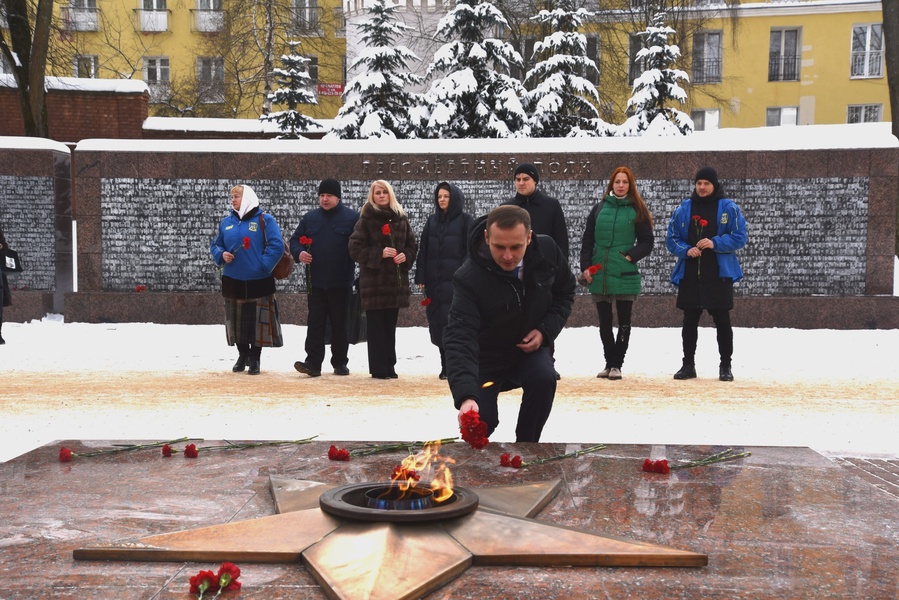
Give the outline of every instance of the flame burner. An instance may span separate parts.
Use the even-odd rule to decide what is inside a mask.
[[[365,493],[367,507],[384,510],[422,510],[431,508],[434,504],[433,493],[430,489],[414,486],[404,490],[395,484],[379,488],[372,488]]]
[[[430,489],[415,486],[403,492],[394,483],[362,483],[343,486],[329,490],[320,495],[319,504],[322,510],[334,516],[366,521],[389,522],[423,522],[443,520],[458,517],[472,512],[478,508],[478,496],[473,492],[464,488],[454,487],[452,496],[443,502],[436,502]]]

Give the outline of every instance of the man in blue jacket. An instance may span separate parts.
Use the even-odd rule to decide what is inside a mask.
[[[552,407],[556,386],[556,378],[549,348],[564,326],[572,308],[576,284],[566,258],[556,243],[549,236],[532,234],[530,217],[524,209],[510,205],[502,205],[474,222],[469,232],[469,257],[454,275],[454,293],[444,337],[448,380],[455,404],[461,414],[474,409],[492,434],[499,423],[497,397],[500,392],[521,387],[523,391],[516,430],[516,442],[538,442]]]
[[[348,362],[348,343],[346,325],[348,302],[354,278],[355,264],[349,255],[348,242],[359,216],[358,212],[341,203],[341,184],[333,179],[325,179],[320,182],[318,190],[320,207],[310,211],[304,215],[289,241],[291,254],[305,268],[308,306],[307,333],[305,342],[306,360],[294,362],[295,369],[311,377],[320,377],[325,354],[325,342],[326,322],[331,321],[331,364],[336,375],[349,375]]]

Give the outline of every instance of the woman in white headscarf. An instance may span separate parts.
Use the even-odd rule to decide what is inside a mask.
[[[283,343],[277,305],[275,299],[275,282],[272,271],[283,254],[284,244],[280,229],[272,215],[261,211],[256,193],[248,185],[238,185],[231,189],[231,211],[219,224],[217,235],[209,248],[215,263],[223,268],[221,280],[226,312],[225,324],[228,344],[238,346],[239,357],[232,370],[240,373],[248,368],[249,375],[257,375],[260,371],[261,347],[281,347]]]

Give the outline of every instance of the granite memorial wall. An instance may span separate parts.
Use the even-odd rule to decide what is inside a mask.
[[[434,188],[439,181],[452,180],[466,193],[466,211],[479,216],[513,195],[512,172],[518,162],[534,162],[540,167],[542,190],[560,199],[568,222],[572,265],[577,266],[586,216],[604,189],[609,174],[617,165],[629,166],[654,217],[655,251],[641,263],[645,288],[634,317],[636,326],[676,326],[682,314],[674,308],[675,288],[668,282],[674,260],[664,247],[665,232],[671,212],[691,191],[695,171],[706,163],[716,168],[727,193],[739,202],[749,225],[749,244],[740,254],[746,277],[737,287],[737,326],[824,327],[844,328],[899,327],[899,309],[892,295],[899,151],[894,147],[770,150],[678,150],[674,142],[670,150],[647,152],[617,140],[525,140],[511,144],[495,140],[388,143],[369,141],[340,144],[276,141],[227,142],[219,149],[200,141],[87,140],[78,145],[72,157],[78,231],[78,293],[66,295],[65,313],[67,321],[110,322],[153,320],[158,322],[213,323],[220,322],[219,270],[210,260],[209,247],[218,223],[229,208],[229,187],[246,182],[258,192],[263,208],[274,215],[287,239],[304,213],[317,206],[317,182],[331,176],[343,181],[343,202],[357,209],[364,201],[372,179],[390,180],[417,233],[434,209]],[[305,297],[300,267],[279,286],[282,316],[287,323],[305,323]],[[588,296],[580,289],[570,326],[594,325],[597,317]],[[415,303],[401,314],[402,325],[424,325],[424,311]],[[46,197],[38,182],[23,181],[37,198]]]
[[[25,268],[24,272],[8,274],[7,280],[13,295],[13,305],[4,309],[4,320],[22,322],[40,318],[49,313],[64,313],[64,295],[73,289],[72,213],[71,192],[71,154],[69,148],[62,144],[44,139],[0,137],[0,223],[9,246],[18,252]]]

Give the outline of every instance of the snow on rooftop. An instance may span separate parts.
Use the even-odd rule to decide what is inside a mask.
[[[47,76],[45,80],[45,89],[50,90],[60,90],[120,93],[148,93],[148,86],[144,81],[128,79],[105,79],[89,78],[57,77]],[[15,79],[12,74],[0,74],[0,87],[16,87]]]
[[[752,128],[746,129],[731,128],[700,132],[688,136],[656,137],[555,139],[489,139],[399,140],[374,139],[366,140],[182,140],[87,139],[78,143],[77,149],[85,151],[149,152],[205,152],[379,154],[402,153],[410,154],[449,153],[558,153],[583,152],[608,153],[639,152],[700,152],[738,150],[795,150],[881,148],[899,148],[899,140],[892,135],[890,122],[845,125],[819,125]],[[180,119],[199,123],[187,130],[199,131],[200,122],[208,119]],[[219,119],[227,122],[244,120]],[[234,123],[232,127],[247,125]]]

